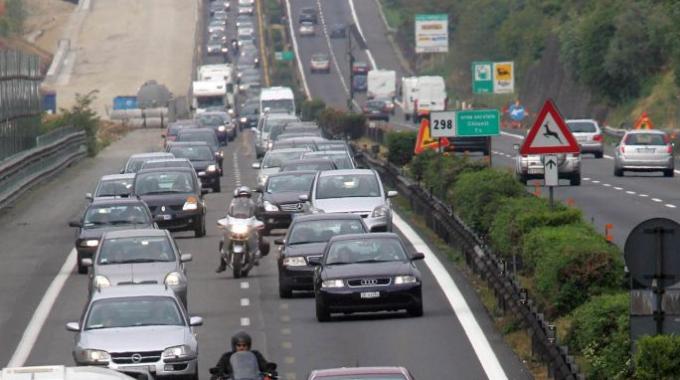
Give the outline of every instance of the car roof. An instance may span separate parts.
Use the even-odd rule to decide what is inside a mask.
[[[645,133],[659,134],[666,135],[667,133],[666,131],[650,129],[638,129],[636,130],[630,130],[625,133],[628,134],[647,134]]]
[[[370,239],[385,239],[385,238],[401,240],[397,234],[392,232],[374,232],[376,233],[364,234],[355,234],[337,235],[332,237],[328,242],[333,242],[343,240],[347,240]]]
[[[105,175],[100,178],[100,181],[109,181],[127,179],[131,179],[135,177],[136,173],[126,173],[122,174],[113,174]]]
[[[294,137],[284,137],[283,139],[279,138],[276,142],[321,142],[326,140],[325,138],[318,136],[296,136]]]
[[[314,175],[319,171],[315,170],[297,170],[293,171],[279,172],[268,176],[268,179],[276,177],[280,177],[294,175],[302,175],[309,174]]]
[[[141,153],[133,154],[128,158],[132,159],[154,157],[174,157],[171,153],[163,152],[151,152],[149,153]]]
[[[293,220],[293,224],[300,222],[308,221],[327,220],[362,220],[361,214],[343,213],[318,213],[316,214],[308,214],[296,216]]]
[[[295,160],[291,160],[285,163],[284,166],[302,164],[312,164],[319,163],[317,164],[324,163],[333,164],[333,161],[327,158],[318,158],[312,157],[310,158],[306,158]]]
[[[109,197],[96,198],[90,203],[90,207],[95,206],[108,206],[123,205],[146,204],[143,200],[139,199],[134,196],[118,198],[107,198]]]
[[[110,231],[104,233],[103,238],[114,238],[137,237],[156,237],[158,236],[163,237],[167,236],[166,230],[160,229],[145,228],[143,229],[138,229],[120,230]]]
[[[174,291],[170,288],[160,284],[135,284],[134,286],[126,285],[102,288],[98,288],[98,291],[92,293],[92,302],[98,300],[125,297],[133,297],[162,296],[169,297],[176,299]]]
[[[185,158],[169,158],[167,159],[157,159],[147,161],[145,164],[153,163],[166,162],[186,162],[191,163],[191,161],[189,159]],[[182,144],[185,145],[189,145],[187,144]]]
[[[565,120],[566,123],[573,122],[592,122],[597,124],[597,121],[593,119],[569,119]]]
[[[315,370],[312,371],[312,375],[319,376],[348,375],[375,374],[401,374],[406,376],[408,372],[405,368],[401,367],[344,367],[342,368],[338,368]]]
[[[177,146],[205,146],[210,147],[210,145],[205,141],[170,141],[172,142],[168,142],[168,147]]]
[[[214,134],[214,130],[210,128],[187,128],[189,129],[184,129],[180,130],[180,134],[200,133],[207,133],[209,132]]]
[[[15,380],[38,379],[61,380],[132,380],[134,378],[115,370],[104,367],[92,366],[77,366],[69,367],[62,365],[51,365],[47,366],[8,367],[1,370],[0,377],[1,380]]]
[[[317,151],[309,152],[304,155],[307,157],[321,157],[335,155],[349,155],[349,152],[346,150],[320,150],[322,151]]]
[[[274,152],[279,153],[298,152],[305,152],[309,151],[305,148],[281,148],[283,149],[279,149],[267,151],[267,154],[274,153]]]
[[[156,168],[152,168],[142,169],[136,173],[139,174],[137,175],[152,172],[159,172],[163,173],[172,172],[181,172],[194,173],[195,175],[195,171],[193,168],[187,167],[170,167],[172,168],[164,167],[160,167]]]
[[[371,174],[375,175],[377,174],[374,170],[370,169],[342,169],[338,170],[330,170],[320,171],[320,177],[333,176],[351,175],[358,174]]]

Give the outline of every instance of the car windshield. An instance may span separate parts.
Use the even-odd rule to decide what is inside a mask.
[[[166,158],[165,155],[163,156],[151,156],[140,158],[141,157],[134,158],[130,158],[127,165],[126,164],[125,172],[128,173],[135,173],[139,171],[145,161],[148,161],[153,159]]]
[[[323,142],[319,143],[317,143],[317,150],[320,151],[341,150],[347,151],[347,146],[343,143]]]
[[[328,61],[329,59],[329,57],[325,54],[313,54],[311,60],[314,61],[318,62],[323,61]]]
[[[214,155],[212,150],[207,146],[171,146],[170,152],[174,154],[178,158],[185,158],[191,161],[210,161],[214,160]]]
[[[243,198],[235,198],[231,203],[228,210],[228,216],[233,217],[231,218],[245,219],[253,217],[255,211],[252,203],[249,199]]]
[[[152,224],[150,217],[142,204],[128,204],[122,205],[102,205],[92,206],[86,211],[83,223],[83,228],[97,228],[106,226],[119,225],[148,224]]]
[[[271,151],[266,154],[261,167],[266,168],[271,168],[280,167],[288,161],[298,159],[302,156],[302,152],[298,151],[287,152],[275,151]]]
[[[328,175],[319,177],[316,192],[316,199],[322,199],[340,198],[351,197],[380,197],[381,193],[377,179],[374,174],[350,174],[346,175]]]
[[[662,146],[668,144],[668,139],[666,135],[655,133],[638,133],[634,134],[629,134],[626,136],[625,143],[627,145],[632,145],[655,146]]]
[[[153,172],[138,174],[135,184],[135,193],[139,195],[165,194],[174,193],[194,193],[194,186],[192,174],[186,171],[178,172],[169,171],[157,172]]]
[[[351,375],[340,375],[324,376],[318,379],[321,380],[407,380],[403,375],[395,374],[365,374],[353,374]]]
[[[183,133],[179,134],[177,141],[192,142],[205,142],[209,145],[214,147],[218,146],[218,142],[216,137],[213,131],[208,132],[201,132]]]
[[[308,154],[304,154],[302,158],[322,158],[331,160],[335,164],[338,169],[353,169],[354,167],[352,161],[346,153],[334,154],[326,154],[318,152],[311,152]]]
[[[318,220],[295,223],[289,234],[288,241],[288,245],[295,245],[328,242],[331,237],[339,235],[354,234],[366,232],[361,222],[356,219],[342,219],[338,220]]]
[[[93,302],[90,308],[84,330],[110,328],[119,328],[145,326],[156,326],[163,325],[184,326],[186,325],[176,301],[169,297],[132,297],[128,298],[122,298],[104,299]]]
[[[128,237],[104,239],[101,247],[98,253],[97,263],[103,265],[130,263],[165,262],[170,262],[175,261],[176,257],[171,244],[167,238],[163,236],[155,236],[153,237]]]
[[[586,121],[582,122],[578,122],[568,121],[567,125],[570,131],[574,133],[595,133],[596,131],[596,127],[594,123]]]
[[[355,240],[339,241],[335,242],[330,246],[325,260],[325,264],[330,265],[337,264],[360,263],[403,261],[407,260],[407,256],[401,244],[397,239],[391,238],[368,238]]]
[[[262,109],[268,108],[271,110],[286,110],[284,111],[290,114],[293,114],[295,109],[295,104],[293,99],[274,99],[270,100],[262,100]],[[291,121],[289,119],[284,122]]]
[[[164,161],[158,160],[156,161],[148,161],[143,164],[142,169],[157,168],[176,168],[181,167],[192,168],[192,164],[188,161],[182,160],[166,160]],[[184,156],[179,158],[185,158]]]
[[[134,180],[134,178],[124,178],[122,179],[100,181],[99,185],[98,185],[94,196],[97,197],[111,196],[128,195],[130,194]]]
[[[281,171],[285,172],[286,171],[309,170],[330,170],[334,169],[333,165],[329,162],[300,162],[302,163],[289,164],[282,167]]]
[[[229,115],[200,115],[197,120],[204,126],[209,127],[220,126],[229,123]]]
[[[308,173],[304,174],[297,174],[285,175],[269,177],[266,193],[296,192],[307,194],[311,188],[312,183],[316,174],[314,173]]]

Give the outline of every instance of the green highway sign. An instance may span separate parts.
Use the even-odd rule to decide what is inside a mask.
[[[294,60],[294,53],[291,51],[279,51],[275,52],[275,60],[280,61],[290,61]]]
[[[456,136],[461,137],[470,137],[493,136],[500,135],[500,115],[498,110],[490,109],[486,109],[482,110],[472,110],[456,111]]]
[[[415,16],[415,20],[418,21],[441,21],[448,20],[448,14],[416,14]]]
[[[472,75],[473,83],[472,85],[474,94],[487,93],[493,93],[494,89],[493,62],[482,61],[472,62]]]

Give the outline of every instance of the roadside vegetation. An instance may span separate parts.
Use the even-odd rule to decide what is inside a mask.
[[[12,34],[21,34],[23,31],[23,25],[27,15],[23,0],[0,0],[0,36],[6,37]]]

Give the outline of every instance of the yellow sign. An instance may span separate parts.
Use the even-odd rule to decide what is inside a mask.
[[[643,112],[639,119],[637,120],[635,124],[634,129],[654,129],[653,123],[646,112]]]
[[[419,131],[417,137],[414,153],[417,154],[422,153],[426,149],[431,149],[435,150],[441,147],[446,147],[450,145],[448,138],[443,138],[435,139],[431,137],[430,130],[429,122],[428,118],[422,118]]]

